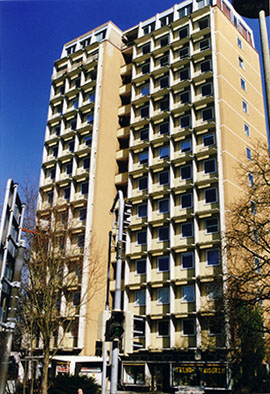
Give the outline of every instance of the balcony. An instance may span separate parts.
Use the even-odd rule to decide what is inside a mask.
[[[120,75],[123,76],[131,74],[132,68],[132,64],[130,63],[131,64],[121,66],[120,71]]]
[[[126,172],[124,173],[123,173],[115,175],[115,184],[118,185],[122,185],[127,183],[128,181],[128,173]]]
[[[124,148],[126,149],[122,149],[116,152],[116,160],[119,161],[124,161],[128,159],[129,152],[129,148]]]
[[[117,138],[119,138],[119,139],[128,137],[130,133],[130,129],[127,125],[127,127],[123,127],[117,130]]]
[[[131,106],[131,104],[127,104],[129,105],[124,105],[119,108],[118,111],[118,116],[125,116],[130,114]]]

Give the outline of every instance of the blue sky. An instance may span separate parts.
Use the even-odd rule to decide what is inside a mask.
[[[49,99],[53,62],[60,57],[63,44],[110,20],[114,22],[120,29],[125,30],[181,1],[173,0],[164,1],[160,0],[66,0],[0,1],[0,100],[0,202],[2,202],[5,185],[8,178],[13,178],[15,182],[22,183],[26,178],[38,184]],[[246,20],[254,31],[256,48],[260,51],[258,20]]]

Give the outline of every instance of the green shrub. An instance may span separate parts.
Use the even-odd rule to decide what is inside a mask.
[[[56,378],[54,378],[48,391],[48,394],[77,394],[77,390],[80,388],[82,389],[84,394],[96,394],[100,392],[99,386],[95,382],[94,378],[88,378],[84,376],[83,377],[77,376],[62,376],[58,375]]]

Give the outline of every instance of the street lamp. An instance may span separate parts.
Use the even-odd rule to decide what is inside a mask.
[[[269,15],[269,0],[232,0],[232,4],[236,11],[241,15],[248,18],[259,18],[260,30],[261,41],[263,62],[264,76],[265,82],[266,102],[268,122],[268,126],[270,127],[270,64],[269,49],[265,17]]]

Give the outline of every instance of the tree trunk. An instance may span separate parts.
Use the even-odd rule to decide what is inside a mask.
[[[41,384],[41,394],[47,394],[48,392],[48,377],[49,359],[50,354],[49,351],[49,342],[48,344],[44,344],[44,353],[43,366],[43,370]]]

